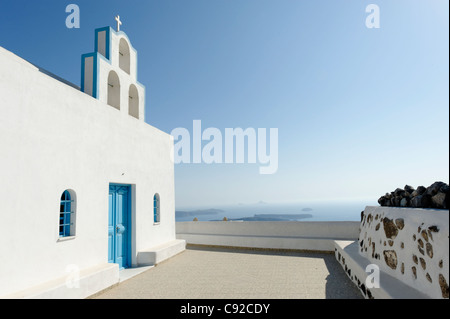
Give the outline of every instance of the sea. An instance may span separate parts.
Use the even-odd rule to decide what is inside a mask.
[[[256,204],[216,205],[207,207],[203,206],[193,207],[177,207],[176,212],[176,222],[191,221],[196,218],[200,221],[222,221],[225,217],[230,220],[295,221],[360,221],[362,212],[366,206],[379,206],[377,201],[357,200],[351,201],[321,201],[283,204],[274,204],[261,202]]]

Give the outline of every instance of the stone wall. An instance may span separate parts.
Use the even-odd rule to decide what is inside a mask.
[[[449,298],[449,210],[382,207],[367,207],[362,214],[361,226],[359,240],[359,251],[361,255],[380,267],[383,271],[432,298]]]

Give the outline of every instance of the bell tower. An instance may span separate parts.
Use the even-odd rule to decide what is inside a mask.
[[[116,17],[118,31],[114,31],[111,27],[104,27],[95,30],[95,46],[94,53],[82,54],[81,91],[118,110],[123,114],[145,121],[145,87],[137,81],[137,52],[132,46],[128,37],[123,31],[119,31],[122,23],[119,16]]]

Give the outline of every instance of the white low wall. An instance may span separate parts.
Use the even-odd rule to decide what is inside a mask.
[[[358,240],[360,222],[249,222],[225,221],[210,222],[180,222],[176,223],[176,228],[177,238],[186,240],[187,244],[257,248],[322,251],[334,251],[334,240]]]

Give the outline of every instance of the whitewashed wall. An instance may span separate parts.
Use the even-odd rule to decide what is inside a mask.
[[[66,267],[73,264],[83,269],[107,262],[108,244],[108,197],[109,183],[132,184],[134,189],[132,263],[136,264],[137,252],[175,239],[174,192],[174,168],[170,156],[173,140],[171,136],[99,101],[42,73],[29,63],[0,47],[0,216],[2,221],[0,235],[0,296],[66,275]],[[76,238],[72,240],[58,241],[59,205],[61,194],[66,189],[75,190],[77,198],[76,227]],[[157,192],[161,197],[161,224],[153,225],[153,196]]]

